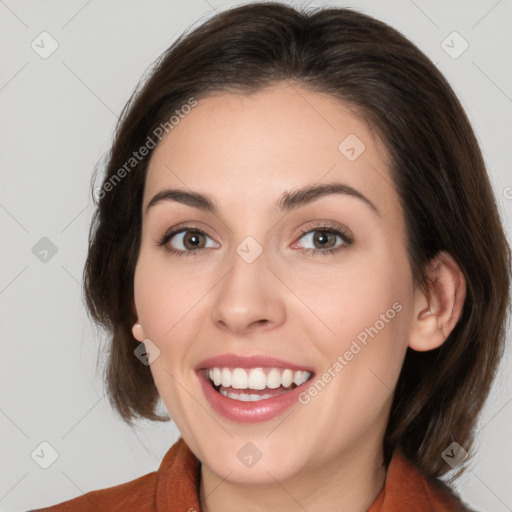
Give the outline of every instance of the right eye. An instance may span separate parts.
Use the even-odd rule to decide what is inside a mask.
[[[192,252],[197,252],[201,249],[215,247],[219,247],[204,231],[191,227],[183,227],[170,233],[165,234],[159,244],[166,247],[170,252],[178,255],[187,254],[187,255]],[[211,243],[207,244],[209,240]]]

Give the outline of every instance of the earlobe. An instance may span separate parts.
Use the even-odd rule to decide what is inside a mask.
[[[132,333],[135,338],[136,339],[141,342],[145,339],[144,333],[141,325],[137,320],[132,327]]]
[[[444,343],[455,326],[462,313],[466,292],[466,285],[464,276],[460,268],[451,255],[442,250],[434,259],[427,270],[430,284],[428,296],[420,289],[415,290],[414,313],[408,344],[411,349],[418,351],[426,351],[436,349]]]
[[[136,339],[141,342],[145,339],[143,329],[139,321],[138,320],[133,324],[132,329],[132,333],[135,339]],[[132,311],[135,317],[137,318],[137,312],[136,308],[135,301],[136,300],[132,299]]]
[[[422,319],[427,317],[432,314],[431,308],[427,308],[420,312],[419,316],[418,314],[418,319]]]

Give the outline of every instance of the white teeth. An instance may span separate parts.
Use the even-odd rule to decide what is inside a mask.
[[[271,369],[266,378],[267,378],[267,387],[271,389],[275,389],[281,386],[281,373],[278,369],[274,368],[272,369]]]
[[[294,375],[292,370],[288,369],[285,369],[281,377],[283,387],[288,387],[293,383]]]
[[[266,377],[264,372],[262,368],[255,368],[250,372],[248,380],[248,388],[257,390],[261,390],[265,389],[266,385]]]
[[[243,369],[239,368],[235,368],[232,373],[231,380],[231,386],[236,389],[248,389],[248,375]]]
[[[230,387],[231,385],[231,373],[230,369],[226,368],[223,368],[221,372],[221,382],[222,386],[226,387]]]
[[[311,372],[303,370],[294,371],[290,369],[272,368],[266,373],[262,368],[254,368],[250,369],[240,368],[220,368],[217,367],[208,369],[208,376],[215,386],[221,385],[225,388],[262,390],[266,388],[272,389],[276,389],[280,387],[289,388],[294,383],[299,386],[308,380],[311,376]],[[247,395],[248,399],[242,398],[237,398],[246,401],[255,400],[259,400],[261,395],[256,395]],[[240,394],[236,397],[243,396],[245,394]],[[253,399],[250,396],[257,397]]]
[[[209,371],[213,373],[209,375],[211,376],[210,377],[213,381],[216,386],[218,386],[220,385],[222,381],[222,377],[221,372],[219,368],[213,368],[213,371],[212,369]]]
[[[239,394],[228,392],[225,390],[220,390],[220,392],[223,396],[241,401],[258,401],[274,397],[270,394],[259,395],[253,394],[247,394],[243,393]]]
[[[294,372],[294,377],[293,382],[298,386],[299,386],[308,380],[311,374],[307,371],[299,371],[301,370]]]

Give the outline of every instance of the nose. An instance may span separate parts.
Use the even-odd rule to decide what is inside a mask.
[[[211,313],[212,321],[218,328],[237,336],[241,336],[262,330],[263,331],[274,329],[283,323],[286,317],[285,296],[282,283],[277,279],[272,271],[267,268],[267,259],[264,252],[251,263],[246,262],[238,253],[234,252],[231,262],[231,268],[215,289],[216,294]]]

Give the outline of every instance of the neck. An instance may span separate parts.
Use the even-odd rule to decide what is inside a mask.
[[[361,446],[317,468],[307,468],[302,472],[284,481],[265,484],[252,485],[233,483],[226,479],[220,478],[202,464],[199,494],[202,512],[260,511],[259,510],[286,512],[324,512],[328,510],[335,510],[339,512],[367,512],[385,483],[386,471],[384,466],[382,449],[366,445],[363,450]]]

